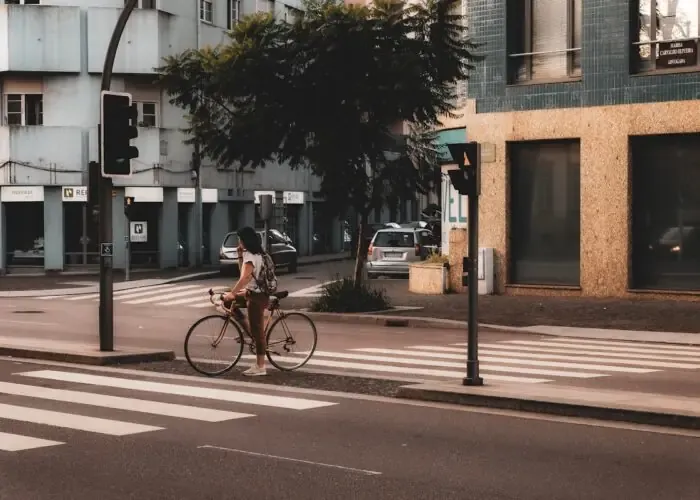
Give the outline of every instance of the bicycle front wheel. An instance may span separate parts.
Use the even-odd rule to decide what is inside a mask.
[[[268,331],[267,338],[267,357],[272,365],[283,371],[292,371],[305,365],[314,353],[317,343],[317,331],[314,323],[309,317],[302,313],[295,312],[291,313],[284,313],[273,322]]]
[[[211,315],[200,319],[192,325],[185,338],[184,347],[185,357],[192,368],[198,372],[208,376],[216,376],[227,372],[233,368],[239,360],[243,351],[243,335],[239,326],[225,315]]]

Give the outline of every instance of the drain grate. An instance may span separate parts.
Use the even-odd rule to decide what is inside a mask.
[[[18,311],[13,311],[13,313],[18,314],[37,314],[44,313],[44,311],[36,310],[16,310]]]

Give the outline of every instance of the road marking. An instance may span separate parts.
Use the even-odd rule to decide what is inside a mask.
[[[20,373],[16,375],[68,382],[72,382],[148,392],[192,397],[222,401],[299,410],[304,410],[337,405],[338,403],[253,393],[248,392],[216,389],[199,386],[177,385],[133,379],[99,376],[76,372],[65,372],[49,370],[41,370],[37,371]]]
[[[466,353],[464,349],[460,349],[460,353],[454,352],[430,352],[433,346],[415,346],[416,348],[428,350],[429,352],[418,352],[410,350],[373,348],[362,348],[350,349],[354,351],[381,354],[388,354],[413,356],[418,355],[431,358],[444,359],[466,360]],[[479,351],[480,356],[491,354],[498,356],[507,356],[513,358],[542,359],[557,359],[565,361],[581,361],[583,356],[568,356],[564,355],[511,352],[480,348]],[[666,362],[662,362],[643,360],[634,360],[622,358],[613,358],[611,359],[604,359],[605,362],[624,365],[653,367],[660,368],[693,369],[700,369],[700,364],[693,364]]]
[[[337,280],[333,280],[298,290],[289,294],[289,298],[310,297],[320,297],[323,293],[323,288],[328,285],[333,283]]]
[[[15,434],[0,432],[0,450],[5,451],[13,452],[65,444],[64,442],[53,441]]]
[[[553,346],[564,346],[577,349],[582,351],[595,350],[604,350],[612,352],[624,352],[632,354],[636,353],[647,354],[656,352],[646,348],[634,347],[627,348],[612,346],[595,346],[579,343],[569,343],[559,342],[555,343],[542,341],[532,341],[510,340],[504,342],[513,345],[538,346],[548,347]],[[679,349],[677,350],[664,350],[663,355],[687,356],[698,355],[697,352]]]
[[[346,353],[316,351],[309,365],[318,357],[326,357],[340,359],[353,359],[357,360],[396,363],[411,365],[434,366],[448,368],[460,368],[466,365],[463,363],[456,363],[432,360],[409,358],[397,358],[382,356],[361,355]],[[482,365],[481,371],[489,372],[521,373],[525,374],[574,378],[596,378],[605,376],[605,374],[599,373],[585,373],[555,370],[534,369],[499,365]],[[597,368],[592,366],[584,365],[579,365],[579,367],[587,370],[591,370]],[[366,364],[368,370],[372,369],[372,365]],[[637,373],[646,373],[650,371],[643,370]],[[485,357],[480,357],[481,361],[486,361]],[[631,369],[619,368],[622,370],[633,370]],[[614,367],[609,367],[614,369],[607,371],[615,371]],[[291,353],[301,355],[303,353]],[[521,360],[513,360],[514,363]],[[564,362],[563,365],[569,365]],[[535,361],[534,364],[539,365]]]
[[[560,343],[568,343],[572,342],[580,344],[586,344],[606,346],[613,346],[632,347],[647,348],[653,351],[660,351],[665,350],[690,352],[695,354],[700,355],[700,347],[696,347],[677,345],[662,344],[658,343],[653,344],[645,343],[636,343],[632,341],[627,342],[617,341],[591,340],[587,339],[574,339],[554,338],[550,341]]]
[[[157,303],[156,305],[161,306],[167,306],[187,304],[196,302],[200,303],[205,302],[210,305],[211,303],[208,298],[208,294],[205,294],[200,291],[190,292],[187,294],[184,293],[180,295],[192,295],[193,293],[197,293],[197,296],[189,296],[185,298],[181,299]],[[207,288],[202,291],[207,292],[209,288]],[[173,298],[178,295],[172,295]]]
[[[122,436],[159,430],[164,428],[114,420],[105,419],[39,409],[4,404],[0,404],[0,419],[5,419],[46,425],[116,436]]]
[[[171,288],[178,285],[166,284],[161,285],[157,285],[142,287],[135,288],[124,290],[115,291],[112,295],[116,298],[125,294],[135,293],[140,291],[149,290],[154,290],[158,289]],[[76,301],[79,300],[98,299],[100,295],[99,293],[94,293],[90,294],[83,295],[66,298],[65,300],[72,300]]]
[[[7,319],[3,319],[2,322],[5,323],[24,324],[28,325],[47,326],[59,326],[59,324],[57,323],[47,322],[31,321],[17,320]]]
[[[249,451],[243,450],[210,445],[198,446],[198,449],[214,449],[224,451],[265,458],[269,458],[279,460],[306,464],[329,468],[333,468],[341,470],[375,476],[383,474],[381,472],[355,468],[338,465],[324,463],[273,455]]]
[[[404,374],[421,375],[435,377],[457,379],[463,379],[466,371],[454,371],[395,366],[327,360],[313,358],[304,366],[322,366],[336,368],[352,369],[362,371]],[[499,375],[495,375],[489,374],[489,380],[511,383],[544,383],[553,381],[548,379]],[[243,355],[242,359],[251,359],[255,356],[249,355]],[[513,370],[519,373],[520,370]]]
[[[66,296],[54,295],[48,295],[50,296],[46,296],[36,297],[36,299],[41,300],[47,300],[59,298],[64,297]]]
[[[210,307],[215,307],[214,304],[210,303],[212,302],[208,300],[207,301],[200,304],[194,304],[189,307],[199,308]]]
[[[195,294],[203,294],[211,288],[209,286],[204,288],[195,288],[175,293],[170,293],[166,292],[149,297],[123,302],[126,304],[139,304],[158,301],[170,298],[186,296],[191,296]],[[173,303],[178,301],[171,301],[169,302],[163,302],[157,305],[173,305]],[[189,297],[190,298],[185,300],[191,301],[193,297]]]
[[[580,356],[616,357],[623,356],[630,353],[598,351],[582,351],[578,349],[569,348],[565,348],[562,344],[560,348],[554,347],[539,347],[517,346],[515,349],[519,352],[534,352],[564,354],[573,354]],[[643,359],[677,361],[680,359],[676,356],[656,355],[634,353],[629,356],[638,359]],[[479,349],[486,348],[510,351],[514,350],[513,346],[498,344],[480,343]],[[427,349],[428,347],[432,350],[448,350],[445,352],[464,352],[464,348],[453,348],[426,346],[419,346]],[[683,357],[682,362],[693,362],[700,363],[700,357]]]
[[[48,388],[37,386],[0,382],[0,393],[22,396],[115,409],[209,422],[218,422],[256,416],[251,414],[238,413],[184,405],[166,403],[98,394]]]
[[[115,296],[115,300],[131,300],[136,298],[140,298],[150,296],[157,296],[156,299],[157,300],[161,299],[164,295],[169,295],[170,291],[181,291],[186,289],[190,289],[197,288],[197,285],[188,285],[184,286],[174,285],[170,287],[171,288],[154,290],[152,289],[144,291],[129,293],[116,297]]]

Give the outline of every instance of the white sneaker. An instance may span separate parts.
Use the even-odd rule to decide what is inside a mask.
[[[249,369],[243,372],[242,374],[246,376],[262,376],[266,375],[266,369],[265,367],[261,368],[256,365],[252,365]]]

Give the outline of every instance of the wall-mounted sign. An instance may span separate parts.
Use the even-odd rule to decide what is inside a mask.
[[[195,203],[195,188],[177,188],[177,203]]]
[[[283,196],[284,203],[288,205],[295,205],[304,204],[304,192],[300,192],[284,191]]]
[[[5,202],[44,202],[44,186],[2,186],[0,193],[0,201]]]
[[[64,186],[62,189],[62,202],[88,202],[88,192],[87,187],[81,186]]]
[[[135,198],[135,201],[139,203],[163,203],[163,187],[139,187],[127,186],[125,189],[124,196]]]
[[[131,221],[130,224],[130,241],[136,243],[144,243],[148,241],[147,221]]]
[[[674,68],[693,66],[697,65],[697,42],[693,40],[688,41],[672,41],[659,43],[659,54],[657,58],[656,65],[657,69]]]
[[[218,189],[202,188],[201,191],[202,199],[202,203],[218,203]]]

